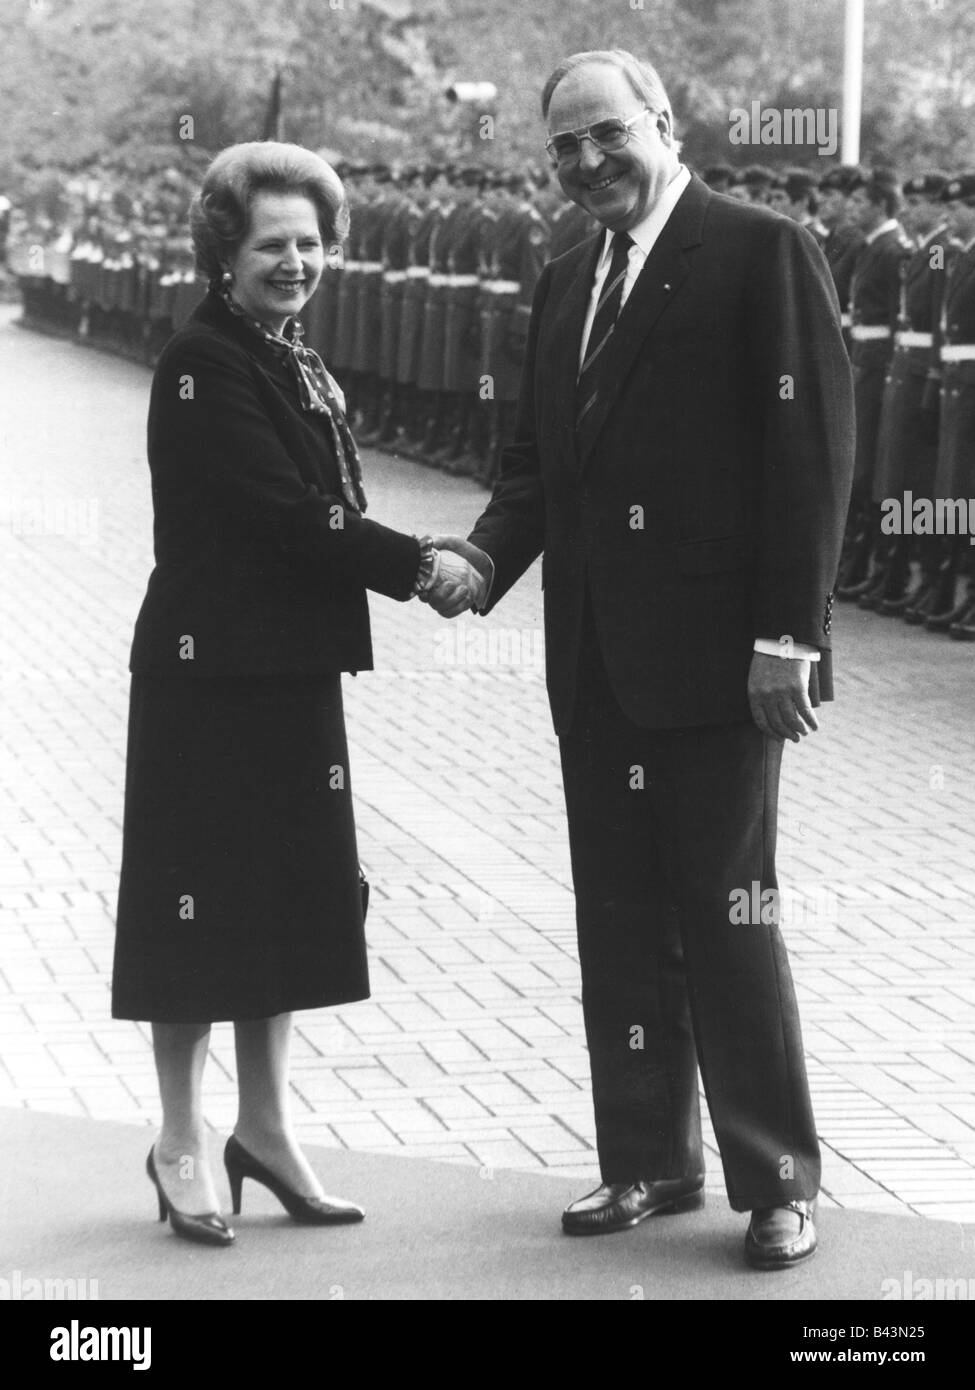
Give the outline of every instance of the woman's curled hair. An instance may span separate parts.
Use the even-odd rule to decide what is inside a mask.
[[[228,258],[234,254],[247,234],[253,197],[260,192],[304,195],[315,205],[323,243],[326,247],[341,244],[349,230],[349,210],[343,186],[333,167],[311,151],[294,144],[269,141],[238,143],[221,151],[208,166],[201,188],[190,205],[189,218],[197,270],[213,284],[219,281]]]

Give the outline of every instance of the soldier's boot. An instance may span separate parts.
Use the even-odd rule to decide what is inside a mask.
[[[455,457],[459,447],[457,437],[460,420],[460,403],[462,398],[455,392],[444,393],[445,400],[443,422],[439,446],[433,456],[434,465],[442,469]]]
[[[969,584],[964,584],[960,594],[956,596],[950,609],[932,612],[925,620],[926,631],[938,633],[948,632],[953,624],[959,622],[964,619],[973,600],[974,595]]]
[[[392,386],[382,389],[383,384],[380,380],[375,396],[375,402],[368,413],[368,419],[371,425],[361,436],[361,442],[367,445],[376,445],[390,440],[393,436],[386,433],[392,413]]]
[[[859,607],[881,612],[885,603],[902,601],[907,592],[910,578],[910,537],[892,536],[888,541],[874,586],[859,599]]]
[[[396,384],[391,384],[385,396],[380,422],[379,441],[380,445],[390,445],[397,441],[402,430],[404,411],[404,388]]]
[[[362,417],[359,432],[364,441],[374,443],[378,436],[381,411],[381,381],[375,373],[369,373],[365,378],[360,406]]]
[[[956,587],[957,553],[954,547],[950,547],[936,570],[929,572],[926,582],[919,591],[913,603],[904,610],[905,621],[911,625],[924,625],[929,616],[951,610],[954,605],[954,596]]]
[[[460,419],[456,435],[459,452],[446,463],[449,471],[458,475],[479,478],[484,474],[490,419],[486,403],[481,402],[477,397],[467,396],[462,402]]]
[[[446,392],[439,391],[432,394],[420,444],[418,454],[419,460],[433,467],[438,452],[443,447],[449,402]]]
[[[908,611],[926,599],[928,590],[937,584],[940,573],[939,563],[942,553],[940,538],[922,537],[917,539],[915,553],[919,564],[917,581],[912,585],[909,574],[902,593],[892,598],[883,598],[876,611],[883,616],[906,617]]]
[[[970,581],[968,589],[968,606],[964,614],[950,625],[949,630],[950,635],[954,640],[969,641],[975,641],[975,581]]]
[[[873,578],[873,567],[872,562],[877,536],[870,516],[863,511],[855,542],[850,552],[846,565],[838,576],[835,589],[836,597],[842,601],[855,601],[870,588]]]

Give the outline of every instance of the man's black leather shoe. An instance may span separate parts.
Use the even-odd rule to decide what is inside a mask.
[[[785,1268],[795,1264],[811,1255],[817,1247],[817,1238],[813,1220],[816,1203],[814,1199],[810,1201],[799,1200],[778,1206],[755,1210],[752,1214],[745,1240],[745,1254],[747,1262],[754,1268],[766,1270]]]
[[[616,1232],[633,1227],[654,1214],[674,1214],[698,1209],[704,1205],[704,1175],[693,1179],[607,1183],[572,1204],[563,1212],[562,1223],[565,1233],[575,1235],[590,1235]]]

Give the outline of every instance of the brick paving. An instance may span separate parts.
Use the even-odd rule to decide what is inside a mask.
[[[292,1078],[300,1135],[319,1144],[477,1164],[486,1178],[504,1166],[577,1175],[583,1191],[596,1173],[558,756],[543,685],[539,576],[536,566],[490,619],[444,624],[423,606],[372,599],[377,671],[344,682],[362,859],[373,885],[369,924],[373,996],[369,1003],[299,1015]],[[0,809],[0,1104],[151,1126],[158,1116],[147,1027],[110,1020],[109,985],[123,790],[128,642],[151,562],[151,515],[143,441],[149,375],[137,366],[17,329],[10,308],[0,316],[0,365],[4,410],[0,544],[1,685],[3,769]],[[824,1194],[835,1205],[975,1220],[975,655],[972,648],[841,607],[836,625],[838,703],[824,711],[821,734],[786,752],[779,857],[789,943],[802,1007],[815,1107],[825,1148]],[[476,485],[375,454],[367,457],[373,515],[404,530],[466,531],[484,499]],[[216,1025],[206,1085],[208,1119],[223,1132],[234,1122],[235,1095],[231,1025]],[[713,1190],[723,1192],[714,1139],[707,1130]]]

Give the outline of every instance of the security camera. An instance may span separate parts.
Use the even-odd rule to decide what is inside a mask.
[[[452,102],[488,104],[494,101],[498,94],[496,85],[489,82],[466,82],[462,81],[451,85],[446,90],[445,94],[448,101]]]

